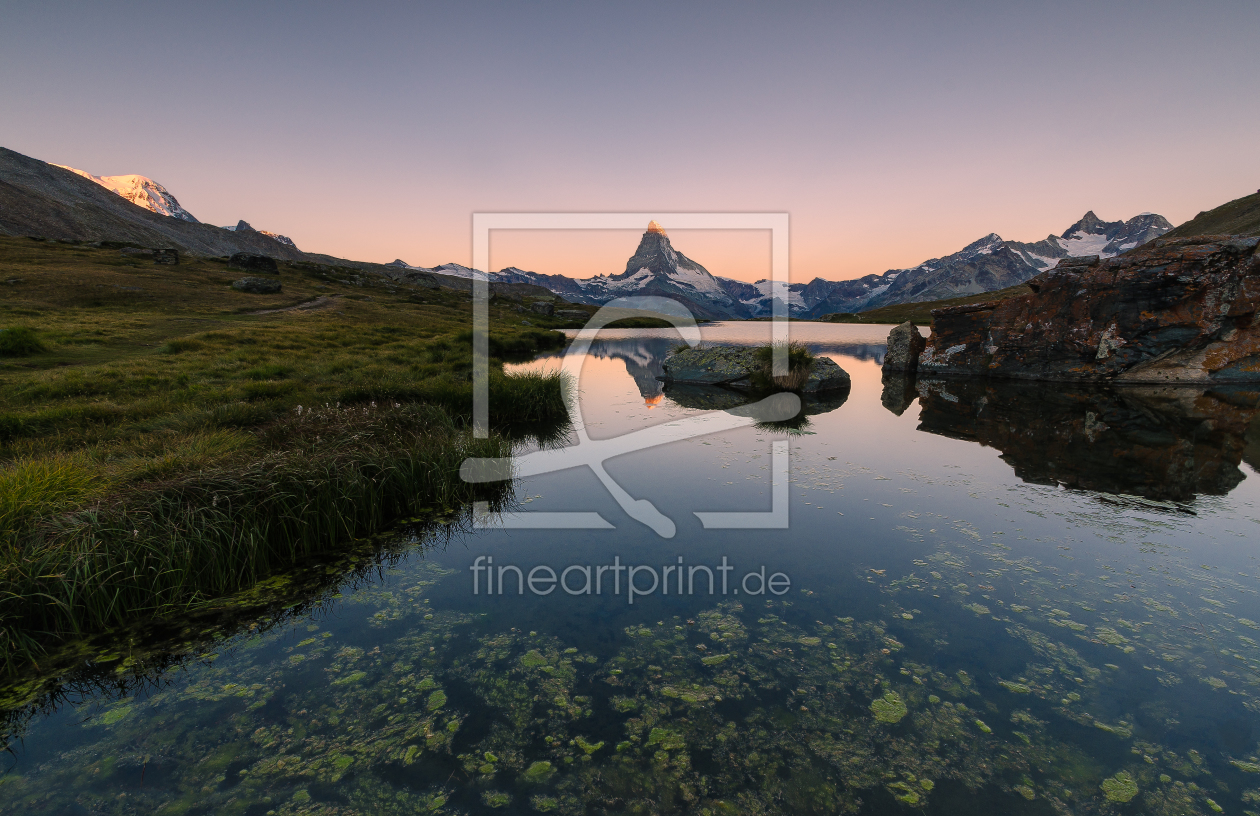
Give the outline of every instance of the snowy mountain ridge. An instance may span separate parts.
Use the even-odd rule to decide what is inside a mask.
[[[162,185],[147,177],[138,175],[97,176],[82,170],[64,165],[53,165],[77,174],[94,182],[145,209],[163,215],[194,223],[200,222],[180,205],[174,196]]]
[[[812,318],[835,312],[856,312],[893,304],[928,301],[992,291],[1021,283],[1056,265],[1062,258],[1094,255],[1110,257],[1149,241],[1172,228],[1162,216],[1145,213],[1125,221],[1104,222],[1091,211],[1062,233],[1033,243],[1011,242],[992,232],[953,254],[925,261],[917,266],[841,282],[817,278],[807,283],[777,284],[767,279],[749,283],[715,275],[673,248],[661,227],[653,221],[623,273],[579,279],[531,272],[512,267],[488,274],[488,280],[539,285],[570,301],[598,305],[620,296],[655,294],[673,297],[686,303],[700,317],[737,319],[770,316],[775,298],[786,301],[790,316]],[[410,266],[399,260],[394,265],[441,275],[470,278],[484,273],[451,262],[430,268]]]

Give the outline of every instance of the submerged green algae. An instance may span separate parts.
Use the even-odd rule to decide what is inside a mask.
[[[592,811],[814,813],[853,813],[883,795],[909,809],[928,807],[942,781],[970,789],[993,788],[1060,813],[1099,813],[1134,799],[1149,814],[1208,814],[1227,802],[1225,783],[1204,755],[1133,738],[1139,713],[1111,706],[1115,677],[1144,659],[1163,685],[1172,665],[1203,658],[1208,647],[1150,624],[1150,615],[1187,616],[1170,599],[1148,595],[1134,601],[1147,615],[1111,612],[1100,597],[1070,604],[1043,564],[954,544],[930,555],[922,574],[872,578],[887,600],[877,618],[828,617],[812,599],[719,604],[686,620],[641,620],[627,627],[609,652],[595,655],[545,633],[497,630],[478,617],[435,608],[425,596],[451,573],[422,563],[384,587],[367,587],[341,600],[341,615],[357,615],[381,633],[371,649],[326,632],[280,641],[278,634],[256,635],[148,698],[124,701],[91,720],[89,743],[0,786],[0,811],[49,812],[75,805],[106,814],[147,810],[237,812],[265,805],[277,814],[444,813],[510,808],[574,814]],[[939,619],[949,604],[966,611],[976,593],[988,604],[975,625],[991,626],[1020,662],[1001,673],[936,665],[920,644],[948,636]],[[1063,724],[1086,727],[1113,743],[1106,764],[1064,736]],[[993,588],[1010,573],[1018,577],[1018,605]],[[1231,691],[1251,695],[1245,674],[1219,674]],[[1243,752],[1229,758],[1238,773],[1260,766],[1260,760]],[[128,786],[146,767],[154,770],[141,791]]]

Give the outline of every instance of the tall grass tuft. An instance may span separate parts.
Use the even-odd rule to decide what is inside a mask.
[[[80,505],[93,494],[101,491],[104,486],[98,469],[92,466],[85,455],[63,454],[35,459],[21,459],[0,467],[0,548],[7,550],[16,546],[20,538],[31,531],[39,519],[50,517]]]
[[[32,329],[25,327],[11,327],[4,329],[0,329],[0,357],[21,357],[44,352],[49,350]]]
[[[805,344],[791,340],[786,346],[788,361],[788,375],[774,378],[772,371],[773,356],[776,349],[782,348],[782,344],[769,344],[755,349],[756,358],[761,365],[761,370],[754,372],[750,378],[754,386],[761,391],[800,391],[808,380],[813,367],[814,355]]]
[[[504,485],[485,487],[464,483],[458,467],[467,456],[507,456],[510,447],[502,438],[476,439],[458,430],[444,412],[432,406],[361,406],[296,411],[264,432],[288,443],[285,449],[234,467],[210,468],[144,484],[104,498],[93,507],[42,519],[33,528],[17,503],[10,536],[0,556],[0,643],[10,673],[39,654],[43,641],[125,626],[135,620],[187,610],[249,586],[276,570],[366,535],[426,508],[454,507],[502,492]],[[69,500],[92,488],[81,471],[67,466],[52,473],[30,467],[5,472],[5,478],[46,509],[55,494]],[[212,436],[201,444],[215,449],[226,442]]]

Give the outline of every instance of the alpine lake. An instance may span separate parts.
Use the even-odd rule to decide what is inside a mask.
[[[268,585],[310,587],[276,606],[174,629],[158,648],[129,635],[95,642],[77,670],[9,692],[0,814],[886,814],[1260,814],[1260,432],[1258,391],[1090,387],[880,378],[887,326],[792,324],[793,338],[839,363],[853,378],[848,395],[806,400],[803,416],[782,425],[750,425],[621,453],[602,462],[610,481],[675,524],[670,538],[632,517],[588,466],[517,479],[509,497],[484,518],[469,511],[404,527],[360,557],[316,565]],[[741,397],[720,389],[662,387],[663,357],[681,341],[672,329],[606,330],[585,355],[579,389],[589,444],[739,404]],[[761,344],[770,338],[766,322],[706,324],[708,344]],[[599,514],[600,527],[559,528],[535,512]],[[706,527],[699,513],[754,513],[742,527]],[[788,482],[775,494],[775,443],[788,446]],[[520,365],[557,366],[555,356]],[[522,455],[545,443],[521,440]]]

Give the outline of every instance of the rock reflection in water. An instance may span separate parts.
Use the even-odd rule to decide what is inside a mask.
[[[1063,385],[918,379],[916,390],[922,407],[919,430],[995,447],[1023,481],[1172,501],[1188,501],[1201,494],[1225,495],[1245,478],[1239,466],[1244,460],[1255,469],[1260,462],[1260,439],[1252,421],[1260,402],[1260,391],[1240,388],[1130,387],[1110,389]],[[885,382],[884,403],[896,414],[907,406],[905,384]]]

